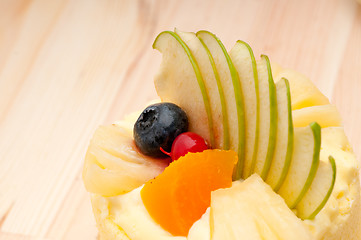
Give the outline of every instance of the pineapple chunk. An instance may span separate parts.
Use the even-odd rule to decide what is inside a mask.
[[[281,65],[275,62],[271,62],[272,75],[275,76],[279,75],[279,74],[283,69]],[[278,80],[280,80],[279,78]]]
[[[304,127],[311,123],[312,122],[317,122],[322,128],[331,127],[341,126],[342,122],[342,120],[340,114],[337,109],[336,106],[332,105],[323,105],[319,106],[315,106],[299,109],[292,112],[293,117],[293,121],[294,127]]]
[[[282,197],[273,192],[270,186],[265,183],[258,175],[254,174],[243,182],[235,182],[231,188],[215,190],[212,194],[210,223],[211,221],[211,234],[215,240],[222,239],[247,239],[251,240],[256,239],[283,239],[287,240],[291,239],[295,240],[300,239],[304,240],[308,239],[312,239],[311,233],[288,207]]]
[[[240,195],[242,186],[239,182],[231,188],[217,191],[212,194],[211,213],[211,234],[214,240],[221,240],[225,239],[232,240],[238,240],[242,235],[242,238],[250,240],[262,240],[261,234],[257,228],[257,224],[252,213],[252,211],[249,207],[247,202],[244,202]]]
[[[310,80],[305,76],[295,71],[289,69],[285,69],[280,72],[275,78],[276,83],[279,79],[285,78],[289,80],[291,90],[292,106],[292,110],[299,109],[312,106],[330,104],[330,103],[326,96],[324,96]]]
[[[99,127],[95,133],[88,148],[83,169],[83,178],[86,189],[90,192],[99,194],[103,196],[113,196],[128,192],[140,186],[149,180],[160,174],[168,164],[168,160],[156,159],[145,156],[138,151],[134,143],[132,135],[125,123],[123,128],[121,123],[116,125],[106,126]]]

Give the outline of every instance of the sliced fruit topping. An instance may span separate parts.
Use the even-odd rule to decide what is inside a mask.
[[[178,135],[188,130],[188,119],[186,113],[178,106],[172,103],[158,103],[149,106],[142,112],[135,124],[133,132],[135,143],[136,145],[143,154],[154,157],[166,157],[160,149],[161,148],[166,151],[170,151],[174,140]]]
[[[319,106],[313,106],[295,110],[292,112],[293,118],[293,122],[295,127],[304,127],[308,125],[309,123],[313,122],[317,122],[322,128],[331,127],[337,127],[342,125],[342,120],[340,114],[335,105],[321,105]]]
[[[205,141],[202,137],[195,133],[190,132],[186,132],[179,135],[177,137],[174,141],[172,145],[172,149],[170,153],[168,153],[164,151],[165,154],[169,155],[172,159],[174,161],[185,155],[189,152],[195,153],[197,152],[201,152],[207,149],[208,149],[208,147]]]
[[[234,151],[214,150],[206,150],[200,153],[190,153],[173,162],[159,175],[145,184],[141,191],[141,195],[143,202],[149,213],[153,218],[157,222],[166,230],[176,236],[186,236],[190,228],[196,220],[198,220],[210,205],[211,195],[211,191],[221,188],[226,188],[232,186],[232,176],[233,168],[237,161],[237,155]]]
[[[292,110],[299,109],[312,106],[330,104],[329,100],[325,97],[309,79],[305,76],[293,70],[287,69],[283,69],[285,70],[280,71],[277,76],[274,77],[276,82],[283,78],[287,78],[290,84],[292,100]]]
[[[319,164],[321,140],[321,127],[315,122],[304,128],[296,128],[294,134],[294,150],[292,160],[288,174],[279,191],[278,192],[285,200],[287,204],[291,209],[296,207],[297,205],[302,199],[310,187],[316,174]]]
[[[244,99],[245,123],[245,150],[243,172],[240,172],[244,178],[249,175],[252,162],[254,162],[257,156],[258,149],[259,127],[259,112],[260,108],[259,95],[259,87],[257,67],[256,61],[251,47],[246,43],[242,41],[237,41],[237,42],[230,52],[230,56],[238,73],[241,88],[243,93]]]
[[[216,136],[215,138],[216,148],[220,148],[226,150],[230,150],[230,137],[229,128],[228,113],[226,99],[225,91],[228,88],[224,89],[223,88],[221,79],[225,78],[223,73],[222,75],[222,68],[218,69],[217,65],[218,61],[217,55],[214,51],[214,48],[207,46],[203,37],[203,34],[211,38],[216,42],[216,40],[209,32],[205,31],[201,31],[196,34],[203,46],[207,54],[212,67],[212,68],[216,82],[219,95],[219,103],[214,103],[213,106],[214,113],[217,115],[212,119],[219,124],[216,124],[216,126],[219,126],[219,131],[214,132]],[[216,91],[214,84],[208,87],[211,96],[212,95],[211,90]],[[211,100],[217,99],[217,94],[212,94],[215,96]],[[216,43],[218,47],[220,44]],[[219,114],[220,111],[223,114]],[[223,134],[223,139],[221,138]],[[222,51],[221,49],[218,50]],[[221,108],[221,110],[218,109]]]
[[[276,137],[277,129],[277,98],[276,93],[275,84],[273,80],[271,68],[269,59],[266,55],[262,55],[260,60],[257,65],[259,85],[259,96],[260,106],[259,115],[260,119],[259,128],[258,149],[256,161],[251,164],[250,173],[257,173],[265,180],[268,174],[272,161],[275,148]]]
[[[218,71],[220,79],[219,83],[220,83],[224,92],[224,106],[221,108],[225,108],[228,115],[227,117],[230,137],[230,142],[229,149],[236,151],[238,155],[239,160],[234,170],[233,179],[241,179],[244,165],[245,143],[246,143],[245,138],[245,115],[243,91],[240,82],[239,76],[236,68],[232,61],[232,60],[221,40],[214,34],[207,31],[200,31],[196,34],[203,44],[209,51],[213,58],[214,62],[214,66]]]
[[[325,160],[320,161],[320,165],[314,180],[307,193],[304,197],[299,203],[296,208],[297,210],[297,216],[303,219],[311,219],[315,218],[317,214],[321,211],[326,204],[332,193],[336,179],[336,164],[334,158],[331,156],[328,157],[329,163]]]
[[[246,179],[255,172],[278,193],[283,197],[290,208],[301,208],[299,204],[305,198],[316,198],[310,189],[316,175],[324,175],[323,170],[318,171],[320,159],[320,138],[321,126],[339,126],[340,120],[337,110],[329,104],[328,99],[304,76],[294,71],[277,67],[275,72],[276,78],[272,76],[271,64],[267,56],[262,55],[260,60],[256,61],[249,45],[239,40],[229,54],[219,39],[212,33],[201,30],[198,34],[182,32],[175,29],[175,33],[167,31],[160,34],[155,41],[153,46],[164,54],[161,69],[155,80],[156,91],[163,101],[171,101],[183,108],[188,115],[189,119],[190,131],[197,133],[209,143],[211,148],[229,149],[237,152],[238,161],[233,170],[233,180]],[[186,153],[188,148],[182,142],[180,147],[176,147],[170,155],[180,152]],[[314,207],[305,207],[307,214],[311,210],[315,211]],[[326,189],[330,184],[320,183]],[[325,118],[332,114],[332,118]],[[175,159],[179,156],[171,156]]]
[[[162,101],[172,102],[178,105],[186,112],[189,119],[189,131],[194,132],[202,136],[213,148],[214,140],[214,135],[212,115],[211,105],[205,81],[197,61],[192,52],[176,32],[166,31],[159,34],[153,44],[153,48],[159,50],[162,54],[162,60],[161,69],[155,77],[154,83],[157,92]]]
[[[229,136],[227,138],[227,130],[228,126],[224,124],[224,114],[218,114],[222,112],[222,88],[217,81],[219,77],[216,73],[218,72],[214,68],[214,62],[206,48],[204,48],[201,42],[194,33],[190,32],[182,32],[175,28],[175,32],[180,38],[183,42],[188,48],[197,64],[203,80],[205,90],[207,94],[209,103],[209,111],[212,121],[211,127],[212,127],[211,131],[213,131],[213,137],[212,135],[209,143],[212,148],[220,148],[228,142]],[[206,106],[207,104],[205,101],[204,103]]]
[[[227,240],[246,239],[259,240],[263,239],[294,240],[299,239],[301,240],[312,239],[311,235],[309,231],[287,206],[282,198],[277,194],[256,174],[254,174],[243,182],[235,181],[231,188],[215,190],[212,194],[211,207],[210,212],[211,232],[212,239],[217,240],[229,239]]]
[[[135,145],[132,137],[132,133],[129,129],[128,122],[119,122],[109,126],[101,126],[96,130],[88,148],[85,158],[85,162],[83,170],[83,178],[86,189],[90,192],[105,196],[114,196],[128,192],[140,186],[149,180],[160,174],[169,163],[165,160],[148,157],[140,153],[138,149]],[[135,119],[131,119],[130,123],[134,123]]]
[[[266,182],[277,192],[282,185],[288,173],[292,158],[293,150],[294,135],[294,131],[292,117],[290,87],[287,79],[282,79],[276,83],[277,107],[277,120],[278,128],[277,126],[276,144],[273,159],[270,170],[266,179]]]

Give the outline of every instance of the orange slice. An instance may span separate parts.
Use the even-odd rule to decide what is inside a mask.
[[[211,191],[221,188],[226,188],[232,186],[232,174],[234,166],[237,161],[237,155],[235,151],[213,150],[206,150],[199,153],[189,153],[183,157],[172,163],[159,175],[154,179],[147,182],[141,190],[141,196],[144,204],[149,213],[155,221],[172,234],[176,236],[186,236],[190,228],[195,221],[199,219],[210,205]]]

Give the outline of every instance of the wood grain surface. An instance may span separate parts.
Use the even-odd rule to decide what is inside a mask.
[[[96,239],[97,233],[88,196],[82,183],[81,172],[86,148],[92,134],[98,125],[112,122],[121,118],[126,113],[143,108],[146,102],[156,97],[152,79],[159,66],[161,55],[150,47],[158,33],[176,27],[185,31],[209,30],[217,34],[229,50],[238,38],[247,41],[253,48],[257,56],[263,53],[282,66],[295,69],[305,74],[336,104],[342,115],[346,132],[358,156],[361,155],[361,7],[353,0],[222,0],[189,0],[185,1],[165,0],[33,0],[0,0],[0,239]]]

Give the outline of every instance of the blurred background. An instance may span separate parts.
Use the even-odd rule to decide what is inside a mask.
[[[252,46],[256,55],[267,54],[271,60],[286,68],[291,68],[306,74],[338,108],[343,118],[346,132],[357,155],[361,157],[361,6],[354,0],[203,0],[51,0],[0,0],[0,239],[96,239],[97,233],[88,195],[84,188],[81,177],[83,160],[88,142],[98,125],[111,123],[122,118],[124,114],[143,109],[146,102],[157,97],[152,81],[161,61],[161,55],[151,48],[153,41],[160,31],[172,30],[176,27],[183,31],[211,30],[220,38],[229,50],[238,39],[244,40]]]

